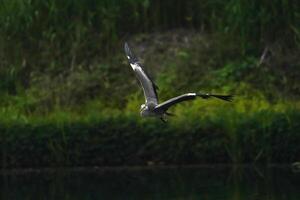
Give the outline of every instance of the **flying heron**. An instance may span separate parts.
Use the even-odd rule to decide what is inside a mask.
[[[184,101],[193,100],[199,97],[206,99],[213,97],[223,100],[227,101],[231,101],[233,96],[231,95],[222,95],[203,93],[187,93],[170,99],[166,101],[159,104],[158,101],[158,97],[157,93],[158,87],[147,74],[144,70],[141,64],[138,59],[133,53],[130,49],[128,44],[125,42],[124,49],[127,57],[129,61],[129,63],[136,75],[136,76],[140,83],[145,97],[145,104],[142,104],[140,108],[140,113],[142,117],[156,117],[160,118],[164,122],[166,122],[166,116],[170,116],[174,115],[168,112],[167,112],[170,107],[176,104]]]

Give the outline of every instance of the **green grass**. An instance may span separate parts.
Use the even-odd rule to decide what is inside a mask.
[[[139,117],[136,103],[131,101],[125,110],[103,109],[102,105],[95,101],[89,103],[80,109],[65,110],[60,108],[44,115],[36,114],[27,114],[13,110],[6,112],[1,112],[1,153],[2,167],[79,166],[85,166],[98,165],[102,166],[113,165],[145,165],[150,161],[156,164],[190,164],[213,163],[291,163],[299,157],[299,142],[300,138],[298,133],[299,125],[299,102],[282,102],[270,103],[265,99],[258,97],[247,98],[237,97],[234,102],[230,103],[213,100],[201,100],[179,105],[172,110],[177,116],[169,119],[169,123],[165,124],[155,119],[143,119]]]

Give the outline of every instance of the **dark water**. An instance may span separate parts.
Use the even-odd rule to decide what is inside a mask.
[[[46,200],[83,200],[106,199],[172,199],[235,200],[242,200],[246,199],[255,200],[263,199],[268,200],[300,200],[300,173],[294,172],[288,167],[273,167],[265,168],[243,167],[216,167],[161,168],[103,169],[48,170],[34,171],[3,171],[0,175],[0,196],[1,200],[33,200],[37,199]]]

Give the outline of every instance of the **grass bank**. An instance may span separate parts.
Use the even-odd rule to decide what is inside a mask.
[[[269,103],[263,99],[252,99],[238,98],[232,103],[223,103],[216,100],[206,101],[198,101],[176,107],[173,111],[177,116],[169,120],[168,124],[161,123],[161,121],[153,119],[142,119],[134,112],[128,108],[122,111],[118,110],[104,110],[95,102],[90,102],[89,109],[73,111],[61,110],[50,113],[45,116],[38,116],[34,115],[28,116],[21,114],[8,119],[2,110],[0,127],[1,137],[1,168],[20,167],[97,166],[136,165],[149,165],[227,163],[292,163],[298,159],[300,150],[299,145],[300,140],[299,125],[300,114],[299,109],[299,102],[292,105],[283,102]]]

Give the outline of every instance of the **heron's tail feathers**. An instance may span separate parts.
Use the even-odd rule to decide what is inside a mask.
[[[209,94],[200,94],[202,93],[196,95],[199,96],[204,99],[210,98],[213,97],[217,98],[222,100],[231,102],[233,99],[233,95],[225,95]]]

